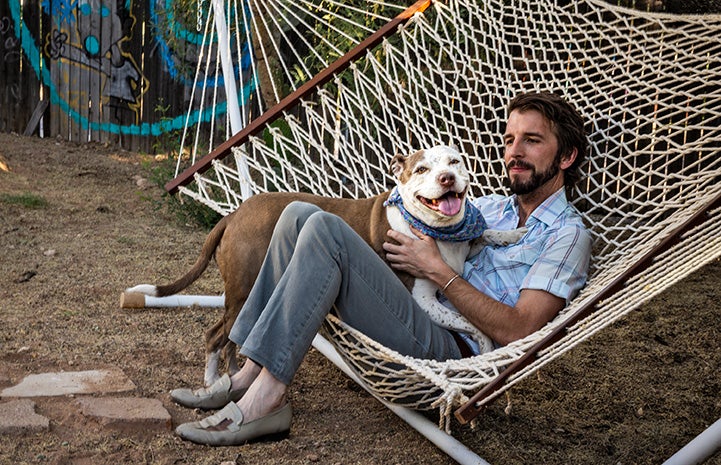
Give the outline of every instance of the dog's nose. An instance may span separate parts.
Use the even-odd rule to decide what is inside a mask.
[[[452,186],[455,182],[455,178],[454,174],[446,172],[439,174],[438,179],[439,184],[445,187],[447,187]]]

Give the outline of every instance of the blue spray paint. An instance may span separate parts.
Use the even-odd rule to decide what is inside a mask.
[[[188,115],[181,115],[151,124],[120,125],[115,123],[91,121],[79,113],[66,101],[60,96],[50,74],[49,69],[33,38],[29,33],[21,18],[19,1],[10,1],[10,12],[15,25],[15,35],[19,39],[23,50],[40,81],[47,87],[51,103],[57,106],[80,125],[91,130],[119,134],[146,136],[157,136],[167,132],[181,129],[186,126],[210,121],[214,118],[224,115],[227,110],[226,102],[218,103],[211,109],[193,111]],[[73,12],[80,2],[81,8],[86,8],[87,0],[67,0],[59,1],[43,0],[42,5],[44,9],[52,14],[58,24],[72,25],[77,21]],[[240,91],[243,101],[247,101],[256,87],[255,79],[251,79]],[[86,38],[84,45],[88,53],[98,53],[101,47],[100,43]],[[239,69],[247,69],[250,54],[246,44],[243,49],[243,55]],[[198,40],[192,34],[186,33],[179,36]],[[222,85],[222,80],[216,78],[213,82],[216,85]],[[100,10],[100,16],[105,11],[107,17],[110,13],[108,9]],[[151,12],[155,13],[154,2],[151,0]],[[166,43],[164,53],[171,56]],[[130,9],[130,1],[126,0],[125,6]],[[173,30],[181,31],[180,27],[176,25]],[[156,15],[152,21],[158,20]],[[159,39],[162,48],[163,41]]]
[[[167,19],[174,38],[192,45],[199,46],[203,43],[203,35],[185,28],[175,18],[172,7],[172,0],[165,0],[165,8],[163,12]],[[193,80],[185,76],[177,69],[172,51],[166,40],[160,35],[156,35],[155,39],[160,49],[160,56],[163,60],[171,77],[186,86],[193,86]],[[247,71],[251,65],[251,55],[248,42],[244,41],[241,47],[241,57],[240,70]],[[210,75],[197,83],[197,87],[205,87],[224,86],[222,74],[217,76]],[[149,5],[151,21],[155,24],[160,24],[160,18],[154,1],[150,1]],[[251,13],[248,3],[244,3],[245,14],[248,18]],[[239,81],[240,73],[237,64],[234,69],[236,81]],[[250,82],[245,85],[250,86],[252,91],[255,87],[255,82]],[[212,37],[211,43],[215,42],[216,38]],[[250,28],[246,28],[247,33]]]

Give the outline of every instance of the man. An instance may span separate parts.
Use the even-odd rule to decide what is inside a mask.
[[[180,425],[175,432],[185,439],[209,445],[231,445],[290,430],[292,412],[285,393],[325,316],[334,306],[342,320],[387,347],[413,357],[447,360],[477,353],[478,349],[470,338],[434,324],[382,260],[343,221],[308,204],[296,202],[287,207],[278,221],[264,262],[254,286],[229,335],[247,358],[240,371],[192,394],[191,403],[182,397],[175,400],[194,406],[199,399],[205,406],[226,407],[204,420]],[[434,240],[417,232],[418,241],[391,230],[387,235],[396,242],[383,245],[392,267],[435,282],[451,305],[500,346],[531,334],[552,319],[585,284],[592,241],[576,211],[567,203],[565,191],[579,179],[579,166],[585,158],[587,143],[580,115],[562,99],[550,93],[521,94],[511,102],[504,140],[504,157],[513,197],[491,196],[475,200],[490,229],[529,228],[524,238],[508,247],[489,246],[467,261],[463,276],[456,275],[442,259]]]

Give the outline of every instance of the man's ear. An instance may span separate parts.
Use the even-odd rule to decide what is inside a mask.
[[[578,150],[575,146],[571,152],[566,155],[562,156],[561,159],[560,167],[563,171],[571,167],[575,161],[578,154]]]
[[[405,156],[400,154],[396,154],[392,159],[390,163],[390,171],[396,179],[399,179],[402,172],[405,167],[406,160]]]

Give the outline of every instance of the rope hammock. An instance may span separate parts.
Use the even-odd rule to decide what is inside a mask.
[[[561,94],[577,106],[587,119],[591,146],[585,179],[572,196],[595,240],[591,277],[583,292],[547,326],[528,337],[477,357],[441,362],[408,358],[381,345],[330,316],[322,331],[368,388],[385,400],[415,409],[440,409],[442,425],[448,428],[452,412],[462,422],[470,421],[484,405],[520,381],[721,255],[721,16],[682,16],[648,13],[616,7],[602,1],[519,1],[467,0],[421,1],[408,8],[368,0],[363,8],[318,1],[253,0],[239,11],[246,13],[244,30],[254,66],[238,79],[252,88],[251,97],[239,107],[249,120],[203,157],[196,141],[189,160],[179,162],[177,177],[166,186],[205,204],[224,215],[236,209],[246,192],[305,191],[335,197],[366,197],[394,186],[386,166],[393,155],[443,143],[455,145],[466,155],[475,195],[506,193],[501,137],[509,99],[521,91],[548,90]],[[299,48],[312,55],[311,40],[321,41],[338,60],[315,57],[317,69],[303,67]],[[351,38],[339,24],[366,11],[366,19]],[[276,84],[262,93],[264,78]],[[313,40],[312,30],[325,32]]]

